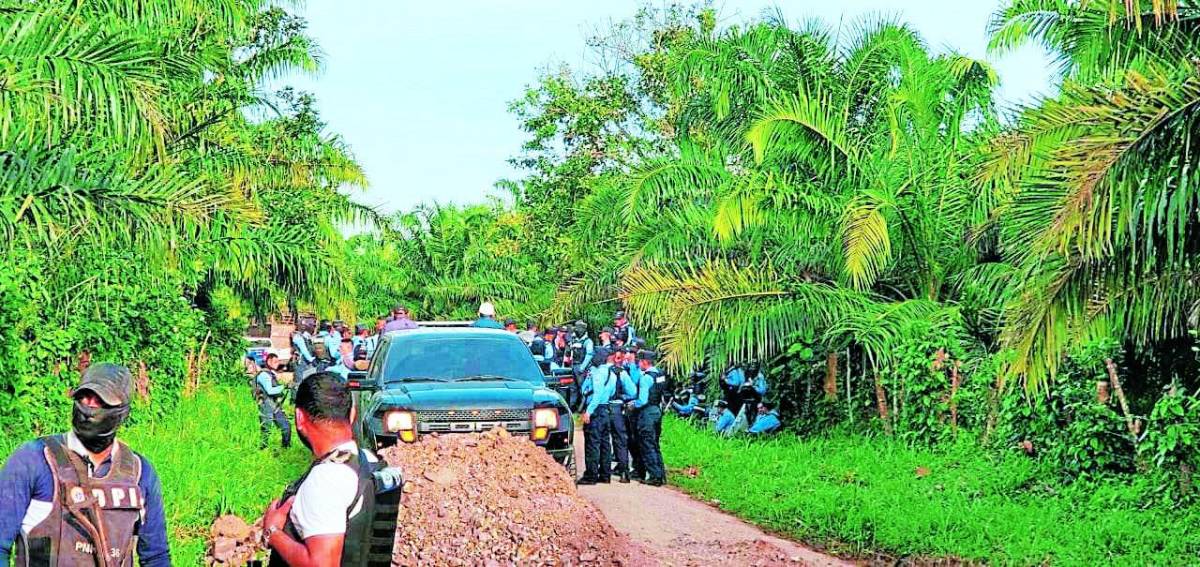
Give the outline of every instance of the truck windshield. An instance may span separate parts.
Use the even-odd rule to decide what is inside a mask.
[[[489,377],[498,381],[513,380],[538,384],[544,382],[540,369],[528,350],[520,342],[511,340],[507,337],[461,336],[411,338],[392,342],[386,354],[382,376],[385,383],[401,382],[411,380],[454,381],[479,377]]]

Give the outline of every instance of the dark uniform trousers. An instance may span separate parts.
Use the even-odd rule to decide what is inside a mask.
[[[605,480],[611,478],[610,467],[612,448],[610,440],[610,409],[609,404],[600,404],[584,428],[585,440],[585,467],[584,478],[599,480]]]
[[[642,454],[641,437],[638,424],[643,409],[632,409],[631,406],[626,406],[625,422],[628,434],[628,446],[631,471],[636,478],[644,478],[646,471]]]
[[[279,406],[279,402],[265,397],[259,403],[259,413],[261,432],[260,448],[266,448],[269,441],[272,426],[277,426],[281,430],[282,438],[282,445],[285,449],[290,446],[291,438],[291,429],[290,424],[284,412]]]
[[[657,405],[652,404],[644,407],[637,414],[637,438],[641,458],[647,478],[655,480],[665,480],[665,471],[659,443],[660,439],[662,415],[661,408]]]
[[[620,474],[629,472],[629,437],[626,425],[626,418],[623,411],[623,406],[621,402],[609,402],[608,416],[612,450],[615,454],[608,460],[604,461],[606,470],[611,466],[612,458],[616,460],[617,466],[614,472]]]

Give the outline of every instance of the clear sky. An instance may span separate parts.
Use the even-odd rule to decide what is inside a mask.
[[[346,138],[370,179],[370,188],[356,199],[387,211],[402,210],[427,201],[467,203],[485,200],[496,180],[517,175],[505,160],[517,153],[524,137],[506,106],[546,69],[564,62],[575,67],[587,66],[586,36],[611,21],[630,18],[647,0],[307,0],[303,11],[309,21],[309,32],[318,40],[324,53],[324,70],[316,77],[293,77],[287,82],[316,95],[328,126]],[[974,57],[986,57],[986,22],[1002,0],[840,0],[832,3],[813,0],[715,0],[723,24],[737,23],[777,8],[792,22],[816,17],[833,25],[850,25],[866,15],[894,15],[914,26],[934,49],[952,48]],[[1001,75],[1001,102],[1007,106],[1051,91],[1051,72],[1046,55],[1031,47],[991,61]]]

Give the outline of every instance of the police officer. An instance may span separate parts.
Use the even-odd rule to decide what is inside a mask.
[[[535,335],[532,339],[529,346],[534,359],[540,366],[544,375],[552,375],[554,372],[555,349],[554,348],[554,338],[556,330],[552,327],[546,329],[545,333],[541,335]]]
[[[744,382],[739,386],[738,393],[742,409],[749,424],[753,425],[759,414],[757,410],[759,404],[768,391],[765,375],[757,361],[752,361],[746,366]]]
[[[609,356],[609,372],[616,387],[611,400],[608,415],[610,422],[609,428],[616,466],[614,472],[618,474],[622,483],[630,483],[629,430],[625,404],[637,400],[637,387],[633,379],[631,370],[633,366],[630,349],[618,349]]]
[[[574,324],[567,348],[567,354],[574,378],[573,388],[576,400],[581,400],[582,396],[580,390],[583,379],[593,366],[594,346],[592,339],[588,336],[586,323],[581,320]],[[600,362],[605,362],[603,357]]]
[[[782,424],[774,402],[764,401],[759,404],[757,409],[758,417],[746,432],[752,436],[759,435],[767,435],[780,431]]]
[[[297,382],[301,380],[310,373],[315,364],[315,358],[309,347],[312,341],[311,333],[312,329],[309,325],[301,325],[292,333],[291,342],[293,349],[294,373]]]
[[[93,565],[132,567],[135,548],[139,564],[145,567],[168,567],[171,563],[159,479],[149,461],[115,438],[118,430],[129,414],[132,378],[129,370],[116,364],[100,363],[89,366],[73,392],[72,429],[66,434],[44,437],[24,444],[11,455],[0,472],[0,565],[8,565],[15,545],[16,565],[62,566]]]
[[[282,409],[285,387],[278,382],[276,371],[278,367],[278,356],[271,352],[266,358],[265,365],[255,377],[254,394],[259,407],[259,413],[261,433],[260,449],[265,449],[268,443],[272,426],[278,427],[281,431],[283,449],[289,448],[291,439],[291,427]]]
[[[307,565],[369,567],[390,567],[394,533],[399,509],[401,481],[398,470],[386,468],[374,454],[357,446],[353,433],[353,404],[351,393],[339,377],[330,372],[314,374],[298,386],[296,394],[296,421],[298,437],[314,454],[312,465],[302,477],[285,489],[283,497],[269,504],[263,518],[262,544],[271,550],[270,566]],[[372,538],[374,531],[390,534],[388,538]]]
[[[643,350],[637,354],[637,363],[639,371],[638,397],[633,403],[636,412],[637,433],[636,438],[639,445],[639,456],[645,471],[644,483],[653,486],[662,486],[665,482],[665,471],[660,448],[661,426],[662,416],[661,405],[667,385],[666,377],[655,365],[657,353]],[[644,481],[640,475],[638,481]]]
[[[631,344],[637,337],[627,318],[624,310],[618,310],[614,315],[613,330],[614,328],[614,340],[623,345]]]
[[[610,369],[604,358],[596,357],[593,364],[580,386],[583,397],[584,409],[581,419],[584,425],[585,449],[585,471],[576,484],[585,485],[610,482],[611,472],[609,466],[612,450],[608,429],[610,421],[608,415],[611,398],[616,388]]]

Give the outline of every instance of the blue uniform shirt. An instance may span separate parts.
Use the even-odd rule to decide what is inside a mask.
[[[368,360],[372,359],[378,345],[379,335],[370,335],[364,339],[363,343],[364,343]]]
[[[292,341],[293,348],[298,356],[307,363],[311,363],[315,360],[312,354],[308,351],[306,342],[304,336],[298,333],[293,336]]]
[[[331,356],[335,358],[340,357],[339,353],[341,341],[340,335],[333,333],[329,333],[324,336],[325,344]]]
[[[610,378],[610,364],[604,364],[599,366],[592,368],[585,379],[585,383],[590,383],[590,388],[585,391],[585,396],[590,390],[590,396],[584,413],[593,414],[600,405],[608,403],[612,398],[615,392],[617,381]]]
[[[727,408],[722,411],[722,412],[716,421],[714,427],[715,433],[726,433],[732,430],[735,420],[735,415]]]
[[[672,407],[682,416],[688,416],[693,412],[698,402],[696,397],[693,393],[683,405],[678,402],[672,402]]]
[[[256,380],[259,386],[266,395],[271,396],[277,396],[283,392],[284,388],[283,384],[278,384],[272,385],[273,380],[271,374],[264,370],[257,375]]]
[[[639,409],[647,405],[649,401],[649,392],[656,380],[655,374],[659,373],[658,368],[653,366],[642,372],[640,368],[636,367],[638,384],[637,390],[638,396],[634,403],[634,408]]]
[[[39,439],[26,443],[14,451],[0,471],[0,565],[8,565],[12,549],[19,534],[44,520],[50,511],[56,488],[52,471],[45,458],[43,442]],[[154,469],[144,457],[138,455],[142,468],[139,486],[144,494],[144,516],[136,548],[141,567],[167,567],[171,566],[160,482]],[[77,453],[86,452],[73,433],[68,433],[66,443],[68,449]],[[110,459],[101,463],[91,474],[95,476],[107,475],[111,466]],[[82,458],[91,469],[91,462],[86,456]]]
[[[739,367],[735,367],[726,372],[725,381],[727,385],[735,388],[741,386],[745,381],[745,377],[744,370]]]
[[[768,388],[764,372],[760,370],[753,381],[753,387],[754,389],[760,397],[765,396]]]
[[[621,401],[627,402],[636,401],[638,394],[638,385],[640,382],[640,370],[635,366],[621,366],[625,370],[620,374],[619,383],[619,396],[613,396]]]
[[[748,433],[753,434],[762,434],[773,433],[777,431],[781,428],[781,423],[777,411],[773,410],[766,414],[758,416],[753,425],[748,429]]]

